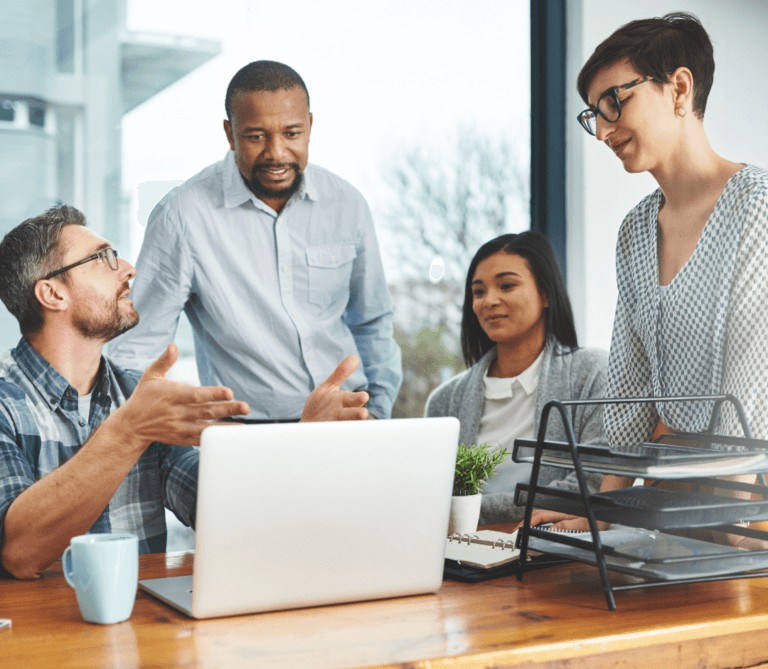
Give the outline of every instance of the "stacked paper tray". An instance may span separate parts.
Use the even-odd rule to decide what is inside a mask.
[[[667,529],[687,527],[708,527],[768,518],[768,500],[755,500],[678,490],[670,490],[654,486],[634,486],[626,488],[590,495],[590,504],[597,520],[652,529]],[[571,515],[586,516],[584,504],[577,493],[572,493],[566,498],[539,493],[536,497],[536,507]],[[528,493],[530,485],[518,483],[516,503],[522,504],[522,493]],[[716,487],[717,481],[713,480],[710,485]]]
[[[702,527],[731,524],[746,520],[758,520],[768,516],[768,500],[751,500],[700,493],[665,489],[657,487],[635,486],[628,488],[596,494],[590,498],[596,517],[609,523],[619,523],[651,529],[662,529],[686,527]]]
[[[743,572],[768,569],[768,554],[757,554],[711,543],[638,528],[616,527],[600,532],[606,566],[611,570],[648,579],[667,581],[716,577]],[[529,549],[584,563],[596,565],[596,558],[589,533],[576,533],[568,536],[589,541],[589,548],[580,548],[533,536],[529,540]],[[663,561],[681,559],[680,561]],[[607,554],[613,551],[618,554]]]
[[[579,446],[580,461],[583,468],[588,471],[646,478],[681,479],[694,477],[719,476],[760,472],[768,468],[768,454],[763,450],[750,450],[735,444],[711,442],[704,449],[686,444],[656,443],[643,443],[627,447],[589,446]],[[570,446],[562,442],[545,441],[541,461],[543,465],[573,468]],[[516,439],[512,458],[518,463],[533,462],[536,440]]]

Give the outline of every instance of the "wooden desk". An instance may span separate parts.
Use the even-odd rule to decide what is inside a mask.
[[[768,578],[617,593],[618,611],[608,612],[595,569],[574,564],[531,573],[520,584],[513,577],[469,585],[446,581],[436,595],[201,621],[192,621],[140,591],[130,621],[107,627],[82,622],[74,593],[64,581],[59,563],[39,580],[31,582],[0,581],[0,617],[12,617],[13,629],[0,633],[0,666],[4,669],[35,667],[62,669],[86,667],[266,667],[287,668],[389,666],[429,668],[506,667],[588,668],[613,667],[768,667],[768,613]],[[143,556],[140,561],[140,579],[192,573],[192,553]]]

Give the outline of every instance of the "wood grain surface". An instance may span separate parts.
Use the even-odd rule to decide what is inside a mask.
[[[161,667],[347,667],[370,666],[435,668],[452,667],[558,667],[598,669],[602,667],[768,667],[768,578],[617,592],[618,611],[607,610],[595,568],[569,564],[532,573],[521,582],[509,577],[473,585],[445,581],[438,594],[201,621],[191,620],[140,591],[130,621],[106,627],[83,622],[73,590],[64,581],[59,562],[35,582],[0,581],[0,617],[13,619],[12,630],[0,632],[0,668],[11,669],[18,667],[65,669],[87,667],[156,668]],[[193,553],[141,556],[140,579],[192,573]],[[612,573],[615,582],[627,579]]]

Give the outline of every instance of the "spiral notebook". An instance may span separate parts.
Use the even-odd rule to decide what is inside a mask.
[[[475,583],[515,575],[522,569],[518,544],[518,531],[511,533],[505,533],[487,530],[482,530],[469,535],[449,537],[446,544],[446,556],[443,575],[446,579],[470,583]],[[543,554],[533,551],[529,551],[525,567],[526,571],[542,569],[566,563],[568,559]]]
[[[519,557],[520,551],[515,546],[518,533],[517,530],[511,534],[487,530],[483,530],[469,535],[449,537],[446,544],[445,560],[451,560],[464,565],[481,569],[490,569],[514,561]]]

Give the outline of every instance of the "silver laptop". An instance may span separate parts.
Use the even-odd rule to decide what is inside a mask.
[[[202,434],[198,485],[196,550],[193,575],[140,581],[141,588],[193,618],[205,618],[435,592],[441,586],[459,427],[455,417],[393,420],[208,427]]]

